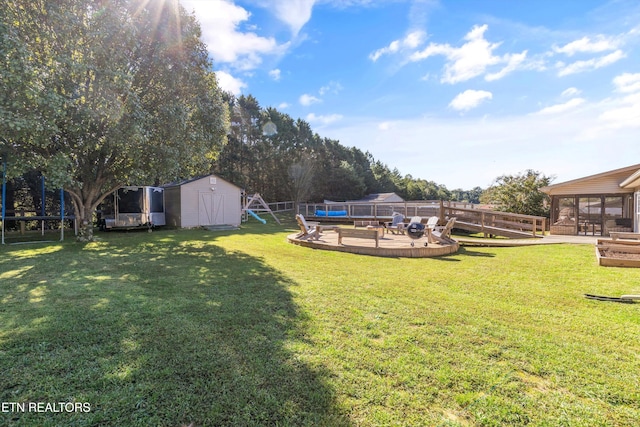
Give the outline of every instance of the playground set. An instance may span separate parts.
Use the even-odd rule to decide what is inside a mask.
[[[249,196],[245,195],[245,199],[243,203],[242,211],[243,215],[243,221],[246,222],[249,215],[257,220],[263,224],[266,224],[266,220],[260,217],[257,213],[267,213],[271,215],[278,224],[281,224],[279,220],[270,208],[268,204],[264,200],[258,192],[254,194]]]

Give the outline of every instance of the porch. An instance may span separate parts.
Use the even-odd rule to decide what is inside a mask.
[[[573,235],[608,236],[612,232],[630,232],[634,230],[633,218],[634,212],[634,196],[632,192],[628,194],[576,195],[555,195],[551,197],[550,233],[557,235]]]
[[[638,231],[638,224],[640,220],[640,164],[634,165],[544,187],[540,189],[551,197],[550,228],[550,234],[573,235],[607,236],[612,232],[625,232]]]

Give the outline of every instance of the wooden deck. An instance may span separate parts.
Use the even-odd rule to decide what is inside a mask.
[[[397,203],[362,203],[298,204],[298,212],[304,215],[307,220],[344,223],[360,221],[390,222],[394,211],[404,215],[407,219],[419,215],[425,221],[432,216],[440,217],[440,223],[444,224],[447,218],[456,217],[456,223],[454,228],[483,234],[486,238],[491,235],[517,239],[542,237],[546,229],[546,218],[542,217],[502,212],[470,207],[466,204],[440,201],[414,201]],[[338,216],[331,216],[330,213],[341,214]],[[325,214],[317,215],[318,211]]]
[[[457,242],[447,245],[443,245],[435,243],[430,243],[426,246],[427,240],[426,236],[417,240],[413,240],[405,235],[385,234],[378,241],[379,247],[375,247],[376,243],[374,240],[343,236],[342,240],[342,244],[338,244],[338,233],[334,231],[326,231],[321,234],[319,240],[307,239],[297,239],[298,234],[291,234],[287,238],[290,243],[309,248],[337,251],[358,254],[385,257],[420,258],[441,256],[456,253],[459,249],[459,245]],[[412,241],[414,244],[413,248],[411,245]]]

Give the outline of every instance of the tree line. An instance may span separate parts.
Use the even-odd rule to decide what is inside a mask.
[[[470,190],[449,190],[444,186],[431,181],[401,174],[397,168],[392,169],[369,153],[354,147],[346,147],[338,141],[315,134],[309,124],[301,119],[294,119],[272,107],[262,108],[256,98],[250,95],[237,97],[225,92],[224,97],[230,112],[230,129],[227,142],[210,170],[250,192],[259,192],[265,199],[275,201],[293,200],[297,202],[306,201],[320,202],[326,199],[340,201],[358,199],[370,193],[395,192],[406,200],[451,200],[479,203],[483,189],[477,187]],[[265,128],[275,130],[269,133]]]

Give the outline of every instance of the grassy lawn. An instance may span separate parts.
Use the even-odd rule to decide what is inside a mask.
[[[151,426],[274,425],[379,426],[632,426],[640,420],[640,304],[624,304],[586,300],[583,293],[614,295],[640,293],[640,270],[598,267],[592,245],[563,245],[510,248],[464,248],[456,255],[434,259],[387,259],[300,248],[285,242],[294,225],[253,224],[237,232],[171,231],[98,234],[103,241],[85,245],[70,242],[0,247],[0,361],[1,425]],[[88,402],[89,412],[5,411],[6,405],[17,402]]]

